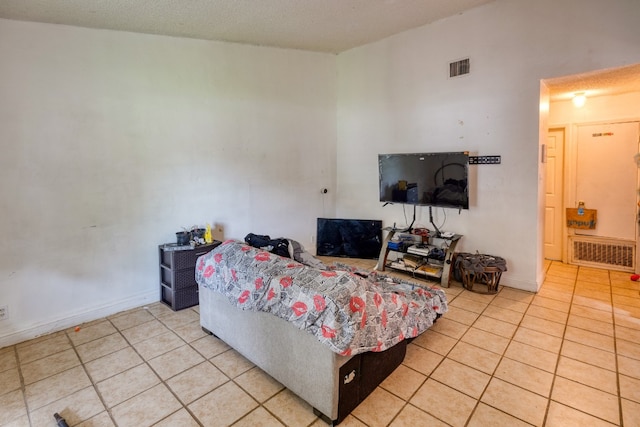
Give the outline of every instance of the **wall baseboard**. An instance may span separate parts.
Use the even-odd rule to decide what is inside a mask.
[[[10,332],[6,335],[0,336],[0,348],[6,347],[12,345],[48,334],[56,332],[98,319],[112,315],[116,313],[159,301],[158,291],[154,291],[143,293],[126,299],[73,314],[70,316],[32,326],[18,331]]]

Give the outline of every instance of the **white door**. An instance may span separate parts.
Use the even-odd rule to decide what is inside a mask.
[[[581,234],[636,241],[636,222],[638,207],[638,167],[635,157],[639,150],[639,124],[635,122],[578,126],[576,173],[576,204],[583,200],[587,209],[597,209],[597,224],[595,230],[576,230]]]
[[[564,240],[563,231],[563,211],[564,207],[563,203],[564,151],[564,129],[550,129],[548,133],[547,144],[547,156],[545,190],[545,222],[544,245],[544,255],[546,259],[555,260],[562,260],[563,240]]]

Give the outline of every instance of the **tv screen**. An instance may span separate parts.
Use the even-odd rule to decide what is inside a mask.
[[[370,259],[378,259],[382,245],[382,220],[350,219],[339,219],[317,218],[317,243],[316,254],[320,256],[333,256]]]
[[[379,168],[379,183],[380,201],[387,203],[400,203],[416,205],[463,209],[469,209],[468,184],[468,152],[444,152],[438,153],[382,154],[378,156]]]

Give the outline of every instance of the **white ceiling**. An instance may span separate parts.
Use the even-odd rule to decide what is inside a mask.
[[[0,0],[0,18],[173,36],[333,53],[337,53],[451,16],[488,3],[495,0]],[[545,80],[551,91],[551,100],[567,99],[575,92],[586,92],[587,96],[606,95],[640,90],[640,64],[632,66]]]
[[[0,0],[0,18],[61,24],[77,26],[242,43],[257,45],[337,53],[451,16],[495,0]]]

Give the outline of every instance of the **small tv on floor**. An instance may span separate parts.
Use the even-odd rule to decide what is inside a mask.
[[[382,245],[382,220],[352,219],[339,219],[317,218],[317,243],[316,254],[319,256],[328,256],[371,259],[378,259]]]

